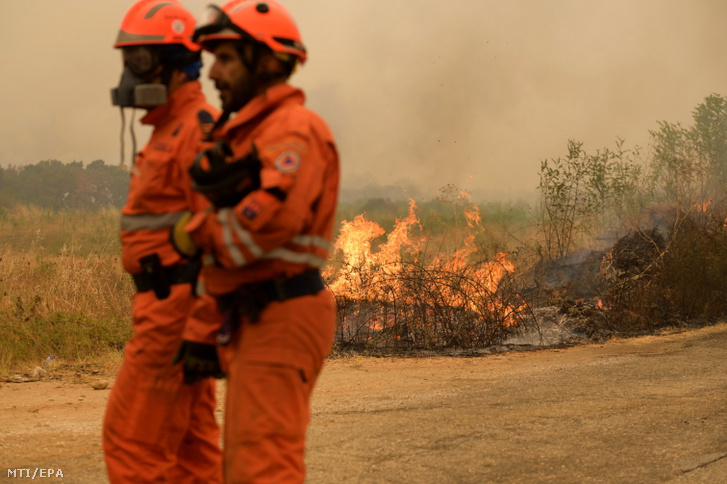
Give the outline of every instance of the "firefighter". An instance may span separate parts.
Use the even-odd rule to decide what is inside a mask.
[[[339,184],[339,161],[333,137],[323,120],[304,106],[304,93],[287,82],[290,75],[307,57],[298,28],[288,11],[276,1],[234,1],[213,7],[194,33],[198,43],[216,57],[209,74],[221,96],[223,122],[233,112],[237,114],[215,129],[216,144],[199,155],[191,171],[194,187],[209,198],[214,207],[177,223],[170,234],[179,252],[191,257],[203,251],[202,281],[206,292],[216,297],[224,319],[218,338],[227,379],[224,438],[224,475],[226,483],[303,483],[305,478],[304,452],[311,393],[333,343],[336,319],[334,302],[319,273],[330,249]]]
[[[219,445],[220,431],[214,416],[216,403],[214,381],[206,375],[221,376],[220,368],[208,369],[202,377],[188,369],[184,376],[181,366],[171,362],[180,346],[184,329],[198,337],[181,347],[180,355],[186,356],[188,367],[193,368],[194,361],[205,362],[210,352],[215,353],[214,334],[203,333],[209,320],[222,318],[212,297],[197,298],[193,290],[201,262],[181,258],[169,242],[169,228],[187,211],[204,210],[210,203],[192,188],[188,171],[197,153],[204,148],[203,139],[214,124],[218,111],[206,102],[198,79],[202,65],[200,47],[191,40],[197,20],[180,3],[167,0],[139,0],[130,7],[123,18],[114,47],[120,49],[123,61],[123,72],[118,87],[112,90],[112,103],[123,108],[140,108],[147,111],[141,122],[153,128],[150,140],[136,156],[131,168],[127,201],[121,212],[121,258],[124,269],[132,275],[136,288],[132,303],[133,334],[126,345],[122,364],[108,400],[103,426],[103,448],[110,483],[222,483],[222,455]],[[195,326],[203,331],[189,329]]]

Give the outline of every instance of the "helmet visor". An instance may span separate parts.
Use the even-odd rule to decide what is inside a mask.
[[[158,54],[155,50],[145,46],[127,46],[122,48],[122,58],[125,67],[129,68],[130,71],[137,76],[142,77],[147,75],[154,71],[160,63],[160,59]]]
[[[252,37],[247,32],[232,22],[230,18],[222,9],[215,5],[210,4],[205,9],[198,22],[193,37],[193,42],[199,42],[200,38],[209,35],[221,33],[225,31],[230,31],[243,37]]]

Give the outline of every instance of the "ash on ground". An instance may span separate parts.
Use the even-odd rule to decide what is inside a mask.
[[[607,312],[613,298],[636,281],[644,282],[651,278],[665,245],[664,236],[655,228],[650,230],[631,232],[617,240],[608,250],[581,250],[562,259],[545,262],[535,271],[535,285],[528,290],[529,299],[533,306],[530,322],[505,341],[505,345],[529,345],[543,347],[605,340],[617,333],[612,320]]]
[[[604,327],[605,318],[602,309],[582,301],[563,301],[560,305],[537,308],[532,309],[533,315],[529,323],[510,336],[502,344],[506,346],[514,345],[538,347],[556,347],[587,342],[596,342],[606,340],[612,336],[612,332]]]

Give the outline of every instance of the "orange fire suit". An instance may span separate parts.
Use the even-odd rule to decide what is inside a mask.
[[[215,134],[227,141],[235,159],[243,158],[255,149],[261,162],[260,187],[248,194],[235,207],[219,208],[196,214],[185,228],[196,244],[205,250],[202,274],[206,291],[220,300],[242,288],[289,281],[311,274],[320,281],[317,271],[326,261],[332,235],[339,185],[339,161],[333,138],[324,122],[315,114],[304,107],[304,93],[284,83],[273,87],[252,100]],[[262,308],[257,321],[244,313],[228,345],[223,347],[223,359],[228,377],[224,437],[224,473],[226,483],[303,483],[305,478],[304,451],[311,393],[333,341],[335,332],[335,305],[330,292],[321,285],[306,294],[274,300]]]
[[[121,258],[125,270],[134,276],[138,291],[132,299],[133,335],[126,345],[122,364],[108,400],[103,427],[103,446],[110,483],[221,483],[222,456],[219,447],[219,429],[214,416],[216,406],[214,380],[207,379],[192,385],[184,385],[181,365],[172,365],[171,360],[181,342],[185,326],[198,327],[219,316],[212,297],[198,298],[193,295],[190,265],[178,255],[169,242],[169,229],[184,211],[205,209],[208,205],[205,199],[191,188],[188,170],[203,145],[204,132],[212,128],[217,111],[206,102],[199,81],[189,81],[170,94],[167,103],[151,110],[141,121],[154,127],[150,140],[137,156],[131,172],[127,202],[121,212]],[[157,263],[143,266],[140,260],[148,260],[149,255]],[[142,287],[145,281],[158,281],[148,287]],[[168,284],[158,282],[161,273]]]

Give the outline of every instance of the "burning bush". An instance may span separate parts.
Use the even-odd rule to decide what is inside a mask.
[[[431,250],[433,246],[440,248],[445,244],[441,240],[434,244],[432,237],[422,233],[420,224],[415,214],[416,204],[411,200],[408,217],[398,221],[383,243],[373,250],[371,243],[385,232],[378,224],[360,215],[350,222],[344,220],[335,247],[337,255],[325,275],[338,303],[338,344],[344,347],[359,346],[396,349],[409,348],[480,348],[501,342],[509,332],[522,323],[524,317],[524,302],[506,276],[515,270],[504,251],[491,258],[475,243],[477,232],[481,230],[479,212],[474,204],[466,203],[461,213],[466,224],[457,233],[462,236],[460,247],[449,253]]]
[[[615,278],[606,296],[611,302],[612,309],[608,319],[619,327],[630,326],[649,329],[668,322],[718,318],[727,313],[727,231],[724,225],[724,217],[706,212],[693,212],[675,223],[671,232],[666,239],[654,230],[648,233],[641,233],[640,238],[647,244],[648,257],[640,257],[640,264],[635,264],[633,269]]]
[[[599,311],[590,323],[621,333],[634,333],[669,325],[714,320],[727,314],[727,201],[724,190],[727,173],[727,99],[713,93],[693,111],[694,126],[685,127],[678,123],[658,122],[659,130],[650,131],[651,143],[648,158],[641,159],[640,149],[625,150],[620,140],[615,151],[606,149],[588,155],[580,143],[569,141],[567,157],[544,161],[541,166],[540,183],[541,201],[539,215],[540,238],[530,244],[539,259],[534,265],[532,296],[555,302],[586,300]],[[604,251],[603,234],[625,234]]]
[[[707,206],[685,214],[675,210],[668,211],[670,218],[662,228],[636,229],[622,237],[606,252],[589,251],[589,255],[576,262],[572,262],[577,253],[558,261],[549,261],[540,265],[543,283],[534,297],[544,292],[550,296],[549,301],[565,308],[582,307],[585,300],[597,311],[586,311],[587,321],[582,328],[588,333],[609,334],[632,334],[667,326],[678,326],[699,321],[712,321],[727,314],[727,230],[724,212]]]

